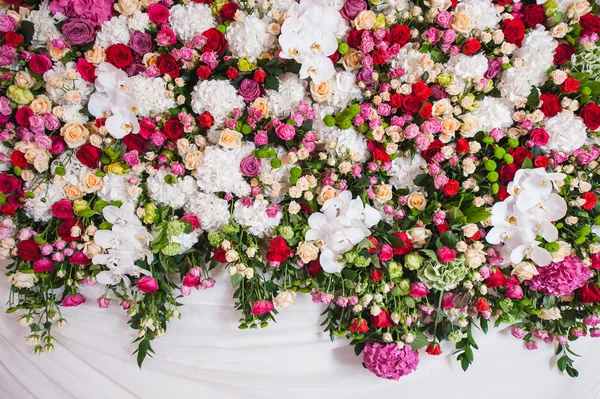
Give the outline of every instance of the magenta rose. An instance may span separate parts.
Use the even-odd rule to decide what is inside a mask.
[[[415,297],[413,298],[418,298],[426,296],[429,292],[428,288],[421,282],[413,282],[410,287],[410,296]]]
[[[84,303],[85,303],[86,299],[81,294],[77,293],[65,296],[62,301],[62,306],[69,307],[73,307],[78,306]]]
[[[286,123],[282,123],[275,129],[276,133],[277,136],[281,139],[286,141],[290,140],[294,138],[296,132],[294,127]]]
[[[364,0],[346,0],[345,4],[340,13],[344,19],[348,20],[352,20],[362,11],[366,10],[367,6],[367,2]]]
[[[540,128],[537,128],[532,131],[530,138],[534,145],[541,147],[547,144],[549,140],[549,136],[548,134],[544,129]]]
[[[244,79],[241,83],[238,89],[239,94],[246,102],[250,102],[254,100],[260,96],[260,87],[259,83],[254,80],[250,79]]]
[[[35,73],[42,75],[43,74],[52,68],[52,62],[49,57],[43,54],[33,54],[29,61],[29,66],[31,70]]]
[[[156,279],[152,277],[146,276],[144,276],[138,280],[136,284],[139,290],[143,292],[148,294],[152,294],[158,290],[158,283]]]
[[[90,264],[91,264],[91,259],[90,259],[81,251],[79,251],[69,258],[69,260],[72,264],[82,266],[86,266]]]
[[[259,160],[253,156],[249,155],[243,159],[240,163],[240,169],[243,175],[247,177],[253,177],[259,174],[261,165]]]
[[[44,257],[34,262],[33,267],[34,272],[37,273],[44,273],[52,271],[54,267],[53,265],[53,261],[51,259],[47,258]]]
[[[167,21],[169,17],[169,12],[168,8],[161,4],[154,3],[149,6],[148,11],[148,16],[151,22],[157,24],[161,24]]]
[[[253,305],[251,312],[252,315],[258,315],[268,313],[274,309],[274,307],[273,303],[267,300],[257,300]]]
[[[86,20],[78,18],[71,18],[64,23],[61,30],[64,36],[74,45],[82,45],[90,43],[95,40],[96,33],[94,27]]]
[[[71,201],[67,199],[63,199],[56,202],[51,206],[52,213],[54,217],[61,219],[65,219],[69,218],[74,217],[73,209],[73,205]]]

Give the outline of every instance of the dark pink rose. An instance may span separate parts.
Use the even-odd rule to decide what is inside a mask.
[[[52,68],[52,63],[51,59],[47,56],[43,54],[33,54],[29,60],[29,66],[32,71],[37,74],[42,75],[46,72]]]
[[[81,294],[77,293],[65,296],[62,301],[62,306],[69,307],[73,307],[78,306],[84,303],[85,303],[86,299]]]
[[[152,294],[158,290],[158,283],[156,279],[152,277],[148,276],[144,276],[138,280],[136,284],[139,290],[143,292],[148,294]]]
[[[240,163],[240,169],[243,175],[247,177],[253,177],[259,174],[261,165],[259,160],[251,155],[246,156]]]
[[[421,282],[414,282],[411,284],[410,291],[410,296],[415,297],[413,298],[418,298],[426,296],[429,292],[429,291],[425,285]]]
[[[90,259],[81,251],[79,251],[69,258],[69,261],[73,264],[81,266],[86,266],[90,264],[91,264],[91,259]]]
[[[258,315],[268,313],[274,309],[274,307],[273,303],[267,300],[257,300],[253,305],[251,312],[252,315]]]
[[[71,201],[67,199],[63,199],[56,202],[51,206],[52,213],[54,217],[61,219],[65,219],[69,218],[74,217],[73,209],[73,205]]]
[[[34,262],[33,267],[34,272],[37,273],[45,273],[53,270],[54,266],[53,265],[53,261],[49,258],[44,257]]]

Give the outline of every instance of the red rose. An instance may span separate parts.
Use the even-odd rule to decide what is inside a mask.
[[[294,255],[294,253],[289,247],[285,239],[281,236],[277,236],[271,240],[268,250],[266,254],[266,258],[269,263],[277,263],[279,264],[285,261]]]
[[[516,172],[519,168],[515,163],[511,163],[513,164],[508,164],[502,165],[499,171],[499,177],[500,181],[504,183],[508,183],[512,181]]]
[[[495,272],[488,278],[484,281],[484,282],[488,288],[494,288],[504,286],[507,284],[507,279],[506,277],[499,268],[496,268]]]
[[[89,62],[85,58],[81,58],[77,60],[76,69],[83,79],[91,83],[95,82],[96,77],[95,72],[95,66]]]
[[[46,72],[52,68],[52,62],[48,56],[41,54],[33,54],[29,60],[29,66],[32,71],[37,74],[42,75]]]
[[[590,281],[582,287],[579,293],[580,298],[582,303],[593,303],[600,302],[600,289],[595,283]]]
[[[370,270],[369,275],[370,273],[370,278],[374,281],[378,281],[382,279],[383,277],[383,273],[381,269],[378,269],[374,268]]]
[[[480,50],[481,46],[481,43],[476,38],[472,38],[467,40],[463,46],[463,53],[466,55],[472,55],[476,53]]]
[[[349,47],[352,48],[356,49],[361,45],[362,41],[362,35],[364,31],[360,30],[357,30],[353,28],[348,32],[347,36],[346,41]]]
[[[124,69],[132,65],[134,61],[132,50],[127,46],[123,44],[115,44],[108,47],[105,52],[107,62],[108,62],[117,68]]]
[[[506,186],[500,186],[496,195],[501,200],[499,201],[503,201],[510,196],[509,195],[509,194]]]
[[[509,20],[504,20],[502,28],[505,38],[508,43],[514,44],[520,47],[525,33],[525,26],[522,20],[517,18]]]
[[[382,51],[376,50],[372,53],[373,61],[373,63],[376,65],[382,65],[386,64],[387,60],[385,55]]]
[[[426,349],[426,353],[427,353],[430,355],[437,356],[441,354],[442,352],[440,347],[438,343],[432,343],[431,345],[430,343]]]
[[[206,128],[208,128],[212,126],[213,122],[213,118],[211,114],[207,112],[204,112],[204,113],[198,116],[197,119],[201,127]]]
[[[491,308],[490,307],[490,306],[486,299],[482,297],[481,297],[476,300],[476,308],[477,312],[483,312]]]
[[[196,73],[199,78],[203,80],[205,80],[209,78],[212,72],[211,68],[207,66],[203,65],[204,66],[200,66],[196,69]]]
[[[565,43],[562,43],[557,46],[555,54],[554,53],[553,63],[557,65],[561,65],[571,60],[571,58],[575,51],[573,47],[569,44]]]
[[[138,151],[138,153],[142,153],[146,151],[147,146],[147,142],[142,136],[138,134],[133,134],[131,133],[123,137],[123,141],[127,149],[132,150]]]
[[[422,108],[419,114],[420,117],[425,119],[429,119],[431,117],[432,113],[432,104],[428,102],[426,102],[424,106]]]
[[[75,241],[79,240],[80,236],[72,236],[71,233],[72,228],[76,226],[80,228],[83,226],[81,222],[75,218],[67,218],[60,224],[57,230],[57,233],[62,240],[69,242]]]
[[[6,44],[7,44],[15,48],[16,48],[25,41],[22,35],[16,33],[11,31],[12,32],[7,32],[4,37]]]
[[[426,150],[421,153],[422,157],[426,160],[427,163],[431,163],[433,158],[439,151],[444,145],[440,140],[436,139],[434,139],[429,145],[429,146]]]
[[[267,75],[265,71],[261,69],[257,69],[254,74],[252,79],[259,83],[263,83],[265,80]]]
[[[399,44],[401,48],[408,43],[410,39],[411,35],[409,26],[404,25],[395,25],[390,28],[390,32],[392,44]]]
[[[550,160],[548,157],[544,156],[539,156],[535,158],[534,162],[534,166],[537,168],[544,168],[544,169],[549,165],[550,161]]]
[[[15,119],[17,123],[21,126],[25,127],[29,127],[30,125],[29,118],[34,115],[34,113],[32,109],[26,106],[23,106],[18,109],[15,114]]]
[[[223,248],[219,248],[215,250],[213,254],[213,259],[221,263],[228,263],[228,262],[226,258],[226,252]]]
[[[236,80],[239,75],[239,74],[238,70],[234,67],[229,67],[226,72],[227,78],[231,80]]]
[[[77,149],[76,156],[79,161],[86,166],[90,168],[94,169],[98,168],[102,155],[102,150],[88,143],[81,146]]]
[[[591,13],[588,13],[580,18],[579,23],[581,25],[582,29],[580,36],[584,36],[600,32],[600,17],[597,16]]]
[[[51,206],[52,215],[57,218],[61,219],[65,219],[74,217],[73,209],[73,205],[71,201],[67,199],[63,199],[56,202]]]
[[[394,108],[400,108],[402,105],[403,96],[401,94],[395,93],[390,96],[390,105]]]
[[[152,3],[148,8],[148,16],[150,21],[158,25],[163,23],[167,21],[169,17],[169,12],[168,8],[161,4],[157,3]]]
[[[389,314],[387,310],[381,309],[380,313],[376,316],[372,316],[371,319],[371,323],[374,327],[379,328],[384,328],[391,327],[393,323],[392,322],[390,318]]]
[[[561,90],[567,94],[574,93],[578,92],[580,88],[580,82],[576,79],[569,77],[563,83],[560,87]]]
[[[42,255],[38,245],[33,239],[30,239],[19,242],[17,252],[18,257],[25,261],[35,261],[41,259]]]
[[[11,153],[11,161],[14,166],[23,169],[27,168],[29,164],[26,158],[24,153],[17,150],[16,150]]]
[[[237,10],[240,8],[238,4],[233,2],[229,2],[229,3],[224,4],[219,12],[219,16],[225,21],[234,19],[234,16]]]
[[[533,159],[533,155],[530,151],[523,147],[518,147],[510,149],[508,153],[512,156],[515,164],[520,167],[522,165],[526,158]]]
[[[540,100],[542,104],[540,108],[546,117],[552,117],[556,115],[562,111],[562,107],[560,103],[560,98],[553,94],[548,93],[540,95]]]
[[[403,232],[399,232],[394,234],[396,237],[400,239],[402,245],[395,245],[393,246],[394,254],[397,255],[404,255],[412,251],[414,247],[414,246],[410,238],[407,233]]]
[[[308,274],[313,277],[317,276],[320,270],[322,270],[319,259],[318,259],[311,261],[308,265],[306,269]]]
[[[0,192],[6,195],[18,191],[21,187],[22,181],[18,178],[14,176],[11,176],[5,173],[0,173]]]
[[[459,189],[459,182],[456,180],[451,179],[442,187],[442,191],[444,195],[450,197],[454,196],[458,193]]]
[[[451,230],[447,222],[443,222],[442,224],[436,225],[439,235],[443,235],[446,232]]]
[[[179,119],[175,116],[171,116],[166,122],[163,126],[162,131],[168,139],[172,140],[176,140],[182,137],[184,133],[184,129],[183,125]]]
[[[391,161],[391,157],[390,156],[382,145],[379,145],[375,144],[375,147],[372,152],[374,160],[382,163],[386,163]]]
[[[366,320],[362,319],[354,318],[354,319],[351,324],[350,323],[349,329],[354,332],[361,333],[369,331],[369,328]]]
[[[468,140],[464,139],[465,138],[461,138],[457,140],[456,149],[457,153],[460,155],[466,154],[469,150],[469,144]]]
[[[411,93],[403,98],[402,108],[406,113],[413,114],[419,111],[423,103],[423,100],[418,98],[416,95]]]
[[[417,97],[423,101],[427,100],[432,94],[432,91],[426,83],[421,80],[416,82],[412,85],[412,93],[417,96]]]
[[[212,51],[222,56],[227,45],[227,41],[224,36],[220,31],[215,28],[210,28],[203,33],[203,35],[206,39],[206,43],[201,50],[204,52],[208,52]]]
[[[585,204],[583,204],[582,208],[586,210],[591,210],[595,207],[597,200],[596,195],[591,192],[587,192],[583,194],[580,197],[586,201]]]
[[[531,28],[535,28],[539,24],[544,25],[546,21],[546,15],[544,10],[542,6],[538,4],[531,4],[526,7],[524,11],[525,21],[527,27]]]
[[[140,291],[141,291],[147,294],[152,294],[157,291],[159,287],[156,279],[152,277],[148,276],[145,276],[136,281],[136,285]]]
[[[157,60],[156,65],[162,75],[168,75],[172,78],[177,78],[180,74],[180,68],[177,62],[174,57],[169,54],[164,54],[164,53],[159,56]]]
[[[597,130],[600,126],[600,106],[593,102],[589,102],[586,106],[582,108],[580,115],[584,122],[587,127],[591,130]]]

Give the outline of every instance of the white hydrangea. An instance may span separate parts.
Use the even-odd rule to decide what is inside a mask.
[[[103,185],[98,194],[99,198],[108,202],[116,201],[137,203],[138,197],[141,191],[139,187],[130,183],[129,180],[132,177],[128,174],[122,175],[107,173],[103,178]]]
[[[8,159],[9,158],[11,153],[12,153],[12,149],[3,145],[4,144],[0,143],[0,162],[0,172],[4,172],[10,169]],[[6,157],[6,159],[4,158],[2,157]]]
[[[483,77],[488,68],[488,61],[484,54],[480,53],[473,56],[469,56],[464,54],[458,54],[451,57],[450,58],[447,64],[448,66],[447,70],[452,72],[459,78],[465,80],[469,80]]]
[[[185,5],[177,4],[170,9],[169,24],[178,38],[186,42],[191,40],[195,36],[201,34],[207,30],[216,27],[216,23],[209,6],[204,4],[192,3]]]
[[[402,77],[399,78],[400,81],[406,81],[409,76],[420,76],[425,72],[424,65],[424,61],[431,61],[430,57],[428,53],[422,53],[416,49],[409,45],[402,48],[392,62],[392,66],[396,68],[400,68],[404,69],[405,73]]]
[[[242,58],[246,57],[253,62],[264,52],[268,50],[275,43],[275,37],[268,32],[268,22],[254,15],[248,15],[241,20],[233,22],[227,29],[226,37],[229,48],[234,58]]]
[[[69,152],[64,152],[57,159],[53,161],[50,167],[51,172],[54,177],[53,183],[63,188],[66,188],[68,184],[75,186],[80,186],[86,175],[93,170],[84,165],[75,157]],[[65,174],[62,176],[56,175],[56,167],[63,166]]]
[[[138,115],[147,117],[153,114],[165,113],[171,108],[177,107],[174,99],[167,97],[167,83],[162,77],[151,78],[141,74],[132,77],[131,80],[132,91],[136,99],[138,107]]]
[[[84,124],[89,120],[89,117],[81,112],[83,108],[81,105],[67,105],[60,107],[61,112],[59,117],[64,123],[72,122]]]
[[[367,141],[364,135],[356,131],[353,127],[343,130],[336,126],[328,127],[321,122],[313,126],[318,135],[318,143],[326,144],[327,148],[331,148],[334,153],[338,156],[345,159],[351,159],[356,162],[365,162],[369,157],[370,153],[367,147]]]
[[[81,104],[85,104],[94,90],[93,84],[82,79],[76,71],[76,66],[75,62],[69,62],[65,65],[59,62],[53,64],[53,68],[44,73],[43,77],[46,84],[46,93],[49,99],[59,105],[73,105],[81,108]],[[67,76],[74,76],[78,78],[72,79]]]
[[[192,176],[187,176],[183,179],[178,179],[175,183],[171,184],[165,182],[165,177],[170,175],[171,170],[167,167],[163,167],[151,173],[147,180],[147,191],[150,198],[162,205],[166,205],[174,209],[177,209],[183,207],[186,201],[185,187],[190,185],[185,183],[187,181],[193,180]]]
[[[488,0],[463,0],[456,7],[456,12],[465,12],[470,18],[471,22],[470,26],[471,30],[481,30],[481,31],[495,28],[500,21],[501,17],[496,10],[494,4]]]
[[[128,44],[131,37],[131,33],[128,27],[128,16],[123,15],[113,17],[102,25],[101,30],[97,33],[95,43],[101,47],[106,48],[114,44]]]
[[[180,245],[178,253],[179,255],[188,251],[195,245],[196,245],[199,239],[199,236],[202,231],[203,230],[197,229],[192,232],[187,234],[183,233],[179,235],[171,237],[171,241]]]
[[[486,96],[480,105],[479,109],[473,115],[478,122],[479,130],[486,132],[488,132],[495,128],[504,129],[512,126],[513,122],[511,109],[508,107],[503,99]]]
[[[331,92],[328,97],[320,96],[316,97],[316,93],[314,93],[316,86],[313,81],[311,84],[311,91],[313,94],[313,99],[319,100],[321,106],[322,106],[321,110],[327,114],[333,114],[346,108],[351,101],[353,100],[362,98],[362,91],[356,84],[356,77],[354,73],[343,71],[339,71],[329,82],[332,88]]]
[[[528,97],[532,89],[528,75],[521,72],[521,68],[511,68],[503,72],[501,79],[498,86],[502,97],[512,102]]]
[[[42,183],[33,190],[34,198],[27,198],[27,199],[23,206],[24,211],[27,216],[37,222],[47,222],[52,219],[52,215],[51,206],[56,202],[65,198],[63,191],[60,187],[52,183]],[[31,189],[28,184],[26,186],[27,191]]]
[[[231,193],[239,197],[249,195],[251,187],[244,178],[240,170],[240,163],[243,158],[251,154],[254,149],[254,144],[246,141],[239,149],[226,149],[216,145],[206,147],[203,159],[196,171],[195,175],[198,187],[203,191],[212,193],[221,192]]]
[[[291,109],[295,109],[298,105],[300,101],[306,101],[306,92],[307,82],[298,78],[298,76],[292,73],[287,73],[278,77],[280,83],[279,86],[279,91],[271,90],[267,90],[268,107],[272,114],[280,118],[289,116]]]
[[[418,187],[414,183],[414,178],[418,175],[423,173],[423,168],[426,168],[427,164],[425,160],[417,153],[413,158],[400,156],[393,160],[391,169],[387,173],[390,177],[389,182],[397,189],[407,188],[412,191]]]
[[[136,11],[128,20],[128,26],[130,30],[143,32],[146,30],[150,29],[150,20],[148,14],[140,11]]]
[[[235,108],[244,109],[245,105],[242,97],[238,95],[237,91],[228,81],[222,80],[206,80],[197,84],[193,89],[191,105],[194,112],[198,114],[209,112],[214,119],[214,123],[213,128],[217,128],[222,127],[226,117],[230,115]]]
[[[209,193],[198,193],[198,194],[190,197],[184,206],[184,210],[186,213],[193,214],[200,220],[202,229],[206,231],[216,231],[223,225],[229,223],[230,215],[228,208],[229,206],[227,201]]]
[[[44,1],[40,6],[38,10],[31,11],[26,19],[34,25],[34,31],[31,43],[37,48],[46,46],[49,41],[62,37],[61,33],[57,30],[56,24],[58,21],[53,18],[50,12],[47,1]]]
[[[247,227],[249,233],[260,238],[271,236],[275,227],[277,227],[280,223],[282,218],[282,214],[279,210],[274,218],[272,218],[267,215],[266,210],[269,205],[269,202],[265,200],[259,201],[255,201],[251,206],[247,207],[243,205],[241,200],[237,200],[234,206],[233,218],[237,223],[244,227]]]
[[[549,141],[544,149],[562,152],[570,154],[585,144],[587,138],[586,127],[582,119],[569,111],[565,110],[551,118],[547,119],[545,123],[545,129],[549,135]]]

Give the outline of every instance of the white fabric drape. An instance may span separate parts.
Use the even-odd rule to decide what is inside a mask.
[[[55,352],[36,356],[23,340],[29,329],[16,323],[16,316],[4,314],[9,284],[0,280],[0,399],[52,398],[172,398],[176,397],[231,398],[370,398],[482,398],[490,399],[525,398],[576,398],[587,399],[600,398],[600,341],[585,337],[574,344],[574,349],[584,357],[576,361],[581,376],[574,380],[558,372],[552,357],[553,347],[541,343],[539,351],[527,351],[507,331],[476,335],[480,350],[475,352],[475,363],[466,374],[451,356],[432,357],[422,352],[419,370],[397,382],[378,379],[365,369],[345,340],[339,339],[332,343],[321,331],[321,307],[312,303],[308,295],[300,295],[296,306],[282,310],[276,323],[263,330],[241,331],[237,329],[238,315],[232,306],[232,290],[224,274],[220,274],[214,288],[206,291],[194,291],[181,309],[183,318],[170,324],[167,334],[153,343],[157,355],[147,359],[140,371],[133,356],[135,332],[129,328],[123,311],[116,304],[107,309],[99,309],[95,302],[100,287],[91,287],[84,292],[89,302],[76,308],[65,309],[64,314],[69,324],[53,333],[58,340]],[[450,355],[453,347],[445,346],[443,355]]]

